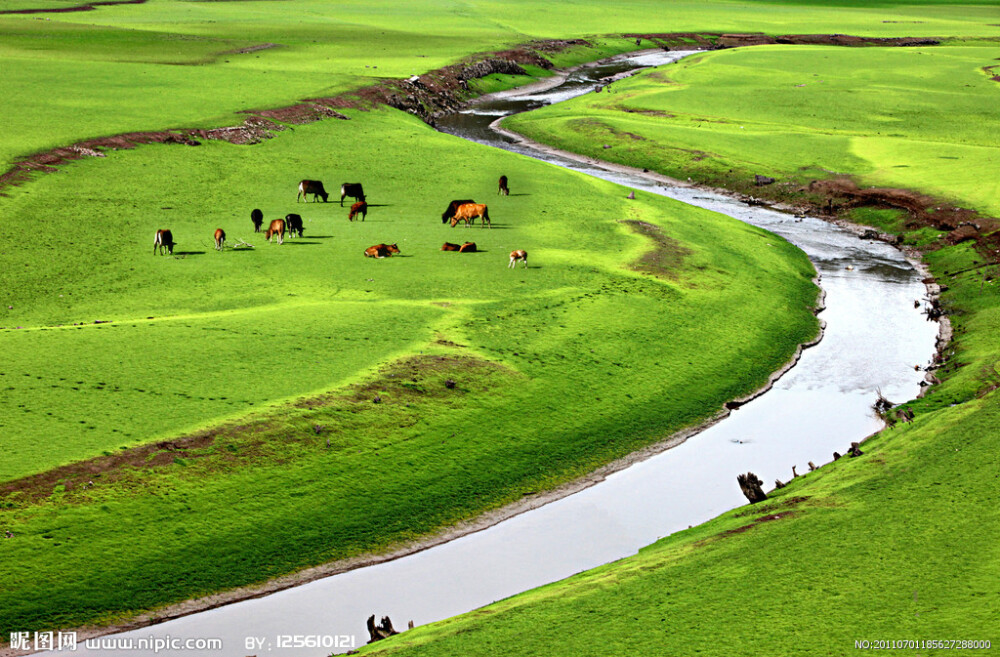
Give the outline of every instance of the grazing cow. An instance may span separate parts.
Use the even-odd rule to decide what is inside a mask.
[[[307,194],[313,194],[315,203],[317,201],[317,197],[322,196],[324,202],[327,202],[328,198],[328,194],[325,190],[322,181],[302,180],[299,185],[297,198],[297,202],[301,199],[305,199],[307,203]]]
[[[467,226],[471,225],[477,217],[481,219],[482,226],[485,227],[488,223],[491,229],[491,221],[488,212],[488,207],[484,204],[463,204],[456,209],[455,214],[451,221],[451,227],[455,227],[460,221],[465,221]]]
[[[224,230],[220,228],[215,230],[214,236],[215,246],[216,250],[222,251],[223,247],[226,237]]]
[[[446,210],[442,215],[442,223],[446,223],[453,218],[458,207],[465,204],[475,203],[475,201],[471,199],[466,199],[462,200],[452,200]]]
[[[348,217],[349,221],[353,221],[354,217],[360,214],[362,222],[366,217],[368,207],[367,203],[363,201],[359,201],[352,205]]]
[[[383,244],[378,244],[372,246],[365,250],[364,254],[366,257],[381,258],[390,257],[393,253],[398,254],[400,251],[396,244],[389,245]]]
[[[283,237],[285,233],[285,221],[282,219],[276,219],[271,221],[269,229],[265,231],[264,236],[267,241],[271,243],[271,238],[276,234],[278,239],[278,244],[283,244]]]
[[[345,197],[350,196],[357,201],[365,201],[366,199],[361,183],[344,183],[341,187],[341,205],[343,208],[343,201]]]
[[[165,247],[171,256],[174,244],[171,231],[168,229],[160,229],[156,231],[154,239],[154,245],[153,254],[157,254],[157,248],[159,248],[160,254],[163,255],[163,250]]]
[[[524,250],[515,250],[511,252],[510,257],[509,268],[512,268],[516,266],[516,262],[520,260],[524,263],[524,267],[527,268],[527,259],[528,253]]]
[[[286,230],[290,237],[292,237],[296,234],[301,238],[304,230],[301,215],[291,213],[286,215],[285,222]]]
[[[456,252],[460,250],[461,246],[456,244],[445,242],[441,248],[442,251],[454,251]]]
[[[261,232],[261,226],[263,222],[263,212],[259,209],[254,209],[251,213],[251,220],[254,226],[255,234]]]
[[[508,179],[506,175],[502,175],[499,179],[498,184],[498,195],[509,196]]]

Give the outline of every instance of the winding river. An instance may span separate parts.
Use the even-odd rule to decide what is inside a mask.
[[[920,274],[899,251],[883,243],[861,240],[851,232],[815,218],[803,218],[741,203],[725,196],[535,151],[489,130],[489,124],[500,116],[592,91],[596,81],[628,70],[671,62],[685,53],[658,53],[619,58],[612,63],[576,70],[558,87],[483,101],[438,126],[442,130],[617,182],[641,192],[660,194],[729,215],[781,235],[805,251],[818,269],[825,294],[825,336],[819,344],[804,351],[798,364],[776,382],[772,390],[732,412],[731,416],[679,445],[611,475],[595,485],[485,529],[399,559],[342,573],[263,597],[219,607],[151,627],[93,640],[124,648],[127,641],[171,641],[219,638],[224,646],[218,650],[173,650],[150,643],[148,649],[86,648],[83,641],[69,655],[105,655],[204,654],[239,657],[269,653],[297,657],[316,657],[360,646],[368,639],[364,621],[370,614],[389,615],[400,630],[411,620],[420,625],[465,612],[514,594],[626,556],[668,534],[705,521],[744,502],[734,475],[751,470],[768,483],[790,479],[792,466],[805,473],[809,460],[821,465],[882,426],[870,409],[879,389],[889,400],[900,401],[917,396],[924,375],[913,366],[927,364],[934,354],[938,325],[927,321],[913,301],[926,297]]]

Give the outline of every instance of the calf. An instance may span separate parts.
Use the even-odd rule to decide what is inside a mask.
[[[282,219],[274,219],[270,224],[269,229],[266,230],[264,234],[265,238],[268,242],[271,242],[271,238],[276,234],[278,239],[278,244],[283,244],[283,237],[285,233],[285,221]]]
[[[226,239],[226,236],[224,230],[220,228],[215,230],[214,236],[215,246],[216,250],[221,251],[223,250],[223,246]]]
[[[453,251],[457,252],[461,249],[461,245],[445,242],[441,248],[442,251]]]
[[[301,216],[297,214],[290,214],[286,214],[285,221],[286,230],[291,237],[297,234],[301,239],[304,230]]]
[[[516,266],[516,262],[520,260],[524,263],[524,267],[527,268],[527,259],[528,253],[524,250],[515,250],[511,252],[510,257],[509,268],[512,268]]]
[[[350,196],[357,201],[365,201],[366,199],[361,183],[344,183],[341,187],[341,205],[343,208],[343,201],[345,197]]]
[[[160,229],[155,232],[153,254],[156,255],[158,247],[161,255],[163,254],[163,250],[165,247],[171,256],[174,244],[171,231],[168,229]]]
[[[498,184],[498,195],[509,196],[508,179],[506,175],[502,175],[499,179]]]
[[[393,253],[398,254],[400,251],[396,244],[389,245],[383,244],[378,244],[372,246],[365,250],[364,254],[366,257],[381,258],[390,257]]]
[[[261,226],[263,222],[263,212],[259,209],[254,209],[251,213],[251,220],[254,226],[255,234],[261,232]]]
[[[312,194],[314,197],[314,202],[316,202],[318,196],[322,196],[324,202],[327,202],[328,198],[328,194],[325,190],[322,181],[302,180],[299,185],[297,198],[297,202],[301,199],[307,199],[307,194]]]
[[[477,252],[477,245],[473,242],[466,242],[459,248],[459,252],[465,253],[472,252]]]
[[[446,223],[453,218],[458,207],[465,204],[475,203],[475,201],[471,199],[466,199],[462,200],[452,200],[446,210],[442,215],[442,223]]]
[[[348,217],[349,221],[353,221],[354,217],[360,214],[361,216],[361,220],[364,221],[366,217],[368,207],[366,202],[361,201],[353,204],[351,207]]]

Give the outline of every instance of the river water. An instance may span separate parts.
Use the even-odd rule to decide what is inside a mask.
[[[367,638],[365,620],[370,614],[390,615],[399,630],[411,619],[419,625],[460,614],[514,594],[632,554],[661,537],[702,522],[745,503],[734,476],[752,470],[770,486],[774,479],[789,480],[793,465],[803,474],[809,461],[822,464],[881,427],[871,408],[878,390],[894,402],[916,397],[924,374],[914,369],[933,358],[938,325],[927,321],[913,301],[925,298],[921,276],[897,250],[881,242],[863,241],[850,232],[823,221],[749,206],[721,195],[682,186],[672,186],[532,151],[490,131],[489,122],[504,114],[565,99],[593,89],[596,80],[632,68],[666,63],[683,53],[661,53],[630,58],[576,72],[559,88],[480,104],[438,126],[444,131],[519,152],[622,184],[639,191],[660,194],[726,214],[781,235],[805,251],[817,267],[825,294],[825,335],[819,344],[804,351],[798,364],[776,382],[772,390],[734,411],[731,416],[678,446],[611,475],[598,484],[483,530],[396,560],[343,573],[263,597],[233,604],[98,641],[150,641],[147,649],[89,649],[82,643],[64,655],[162,655],[201,654],[238,657],[269,653],[297,657],[317,657],[363,645]],[[192,651],[155,649],[152,642],[203,639],[221,638],[223,648]]]

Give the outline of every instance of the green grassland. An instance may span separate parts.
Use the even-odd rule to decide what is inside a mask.
[[[989,128],[1000,92],[1000,86],[980,70],[996,61],[996,47],[976,44],[910,48],[862,48],[767,46],[702,54],[615,84],[606,92],[508,119],[505,125],[531,137],[626,164],[648,166],[665,173],[729,187],[745,184],[756,173],[777,177],[784,185],[795,186],[835,173],[852,173],[866,183],[918,189],[947,197],[992,214],[1000,214],[997,181],[970,172],[995,170],[1000,152],[1000,137]]]
[[[105,622],[178,600],[254,582],[347,555],[376,552],[563,482],[715,413],[724,401],[755,389],[815,332],[813,270],[798,250],[762,231],[660,198],[625,199],[623,189],[436,133],[410,116],[379,110],[349,112],[351,119],[296,126],[259,145],[158,145],[81,160],[4,191],[1,200],[0,406],[0,481],[41,475],[0,496],[0,528],[15,535],[0,542],[0,633]],[[743,3],[625,3],[611,16],[603,5],[472,2],[337,4],[317,2],[208,2],[155,1],[89,12],[0,18],[1,117],[0,163],[79,139],[136,130],[225,125],[240,119],[235,113],[358,88],[380,77],[403,77],[531,39],[640,31],[846,32],[869,35],[1000,36],[992,6],[818,7],[790,4],[749,12]],[[338,204],[295,204],[295,186],[301,178],[364,182],[372,208],[365,223],[349,223]],[[256,206],[268,219],[299,211],[305,219],[306,237],[269,245],[250,231],[249,211]],[[438,221],[448,199],[468,196],[490,203],[495,228],[449,228]],[[554,58],[565,66],[633,47],[631,40],[603,37]],[[150,255],[153,232],[170,227],[178,244],[174,257]],[[255,247],[214,252],[210,234],[218,226]],[[379,261],[362,258],[363,248],[378,242],[398,242],[403,256]],[[442,241],[476,240],[483,254],[440,253]],[[517,247],[530,251],[529,269],[507,270],[507,253]],[[45,477],[55,467],[94,456],[99,463]],[[497,199],[494,184],[500,172],[510,176],[513,195]],[[646,222],[650,240],[623,221]],[[264,50],[234,52],[264,43],[280,44]]]
[[[179,450],[169,446],[97,476],[64,474],[45,487],[4,496],[0,523],[17,537],[4,542],[1,630],[92,622],[398,543],[577,476],[715,413],[726,400],[754,390],[814,333],[812,267],[795,248],[756,228],[659,198],[628,199],[615,186],[434,132],[410,115],[383,110],[352,113],[352,119],[299,126],[259,145],[159,145],[77,161],[0,199],[4,221],[32,227],[33,240],[4,236],[4,399],[2,478],[8,480],[93,456],[128,454],[123,448],[210,430],[212,443]],[[371,207],[366,221],[351,223],[338,203],[296,203],[295,188],[301,177],[364,181]],[[271,245],[253,233],[248,213],[256,205],[268,219],[293,211],[303,215],[306,236]],[[456,195],[490,201],[493,229],[450,227],[439,221],[443,206]],[[449,355],[445,374],[418,369],[404,388],[378,367],[422,355]],[[643,221],[662,233],[658,263],[644,273],[630,267],[656,245],[631,229],[625,220]],[[173,257],[150,255],[156,228],[170,227],[178,244]],[[383,261],[363,258],[363,249],[376,242],[397,242],[403,254]],[[210,245],[216,227],[255,246],[217,252]],[[438,251],[444,241],[475,240],[483,253],[459,254]],[[530,251],[529,269],[508,270],[507,255],[515,247]],[[497,199],[494,180],[501,171],[509,175],[514,194]],[[307,401],[328,394],[351,403]],[[455,397],[448,397],[445,378],[457,381]],[[121,583],[112,588],[94,586],[94,578]],[[100,574],[87,568],[100,555]]]
[[[497,655],[497,646],[515,646],[518,655],[691,654],[841,655],[855,651],[856,640],[998,639],[1000,552],[993,539],[1000,530],[1000,514],[996,511],[1000,349],[995,338],[1000,324],[999,265],[990,265],[967,243],[948,246],[932,228],[908,230],[899,211],[861,208],[849,212],[853,220],[904,235],[908,243],[925,248],[925,260],[946,289],[943,299],[956,333],[938,384],[923,398],[904,405],[916,415],[867,441],[861,458],[839,460],[794,481],[761,505],[733,510],[708,523],[661,540],[632,557],[367,648],[365,654],[420,655]],[[996,138],[986,119],[1000,92],[979,70],[996,52],[974,46],[896,51],[771,47],[714,53],[614,84],[616,93],[577,100],[508,121],[518,131],[580,152],[672,173],[688,170],[696,180],[736,186],[759,172],[799,181],[822,171],[856,174],[861,183],[903,184],[996,214],[1000,209],[987,191],[997,178]],[[703,160],[686,153],[696,129],[702,137]],[[942,654],[946,649],[924,647],[905,653]],[[822,80],[798,87],[815,73]],[[960,162],[937,156],[962,154]]]
[[[476,52],[495,50],[541,38],[589,37],[617,32],[747,31],[821,33],[838,32],[870,36],[1000,36],[992,8],[977,2],[955,7],[934,2],[886,3],[876,7],[830,7],[767,3],[765,11],[756,11],[741,2],[671,2],[668,12],[646,0],[627,0],[608,13],[600,3],[553,3],[540,7],[536,2],[465,2],[409,0],[398,2],[337,3],[334,9],[323,0],[296,0],[293,13],[284,1],[204,2],[153,0],[145,4],[104,7],[97,11],[0,17],[0,68],[3,72],[5,93],[0,98],[0,116],[5,116],[4,139],[0,141],[0,171],[19,158],[82,139],[139,130],[229,125],[241,121],[240,110],[271,108],[362,87],[380,78],[399,78],[441,67]],[[632,39],[598,40],[597,47],[554,58],[560,66],[634,48]],[[0,10],[25,8],[22,1],[1,0]],[[272,48],[240,53],[241,48],[274,43]]]

